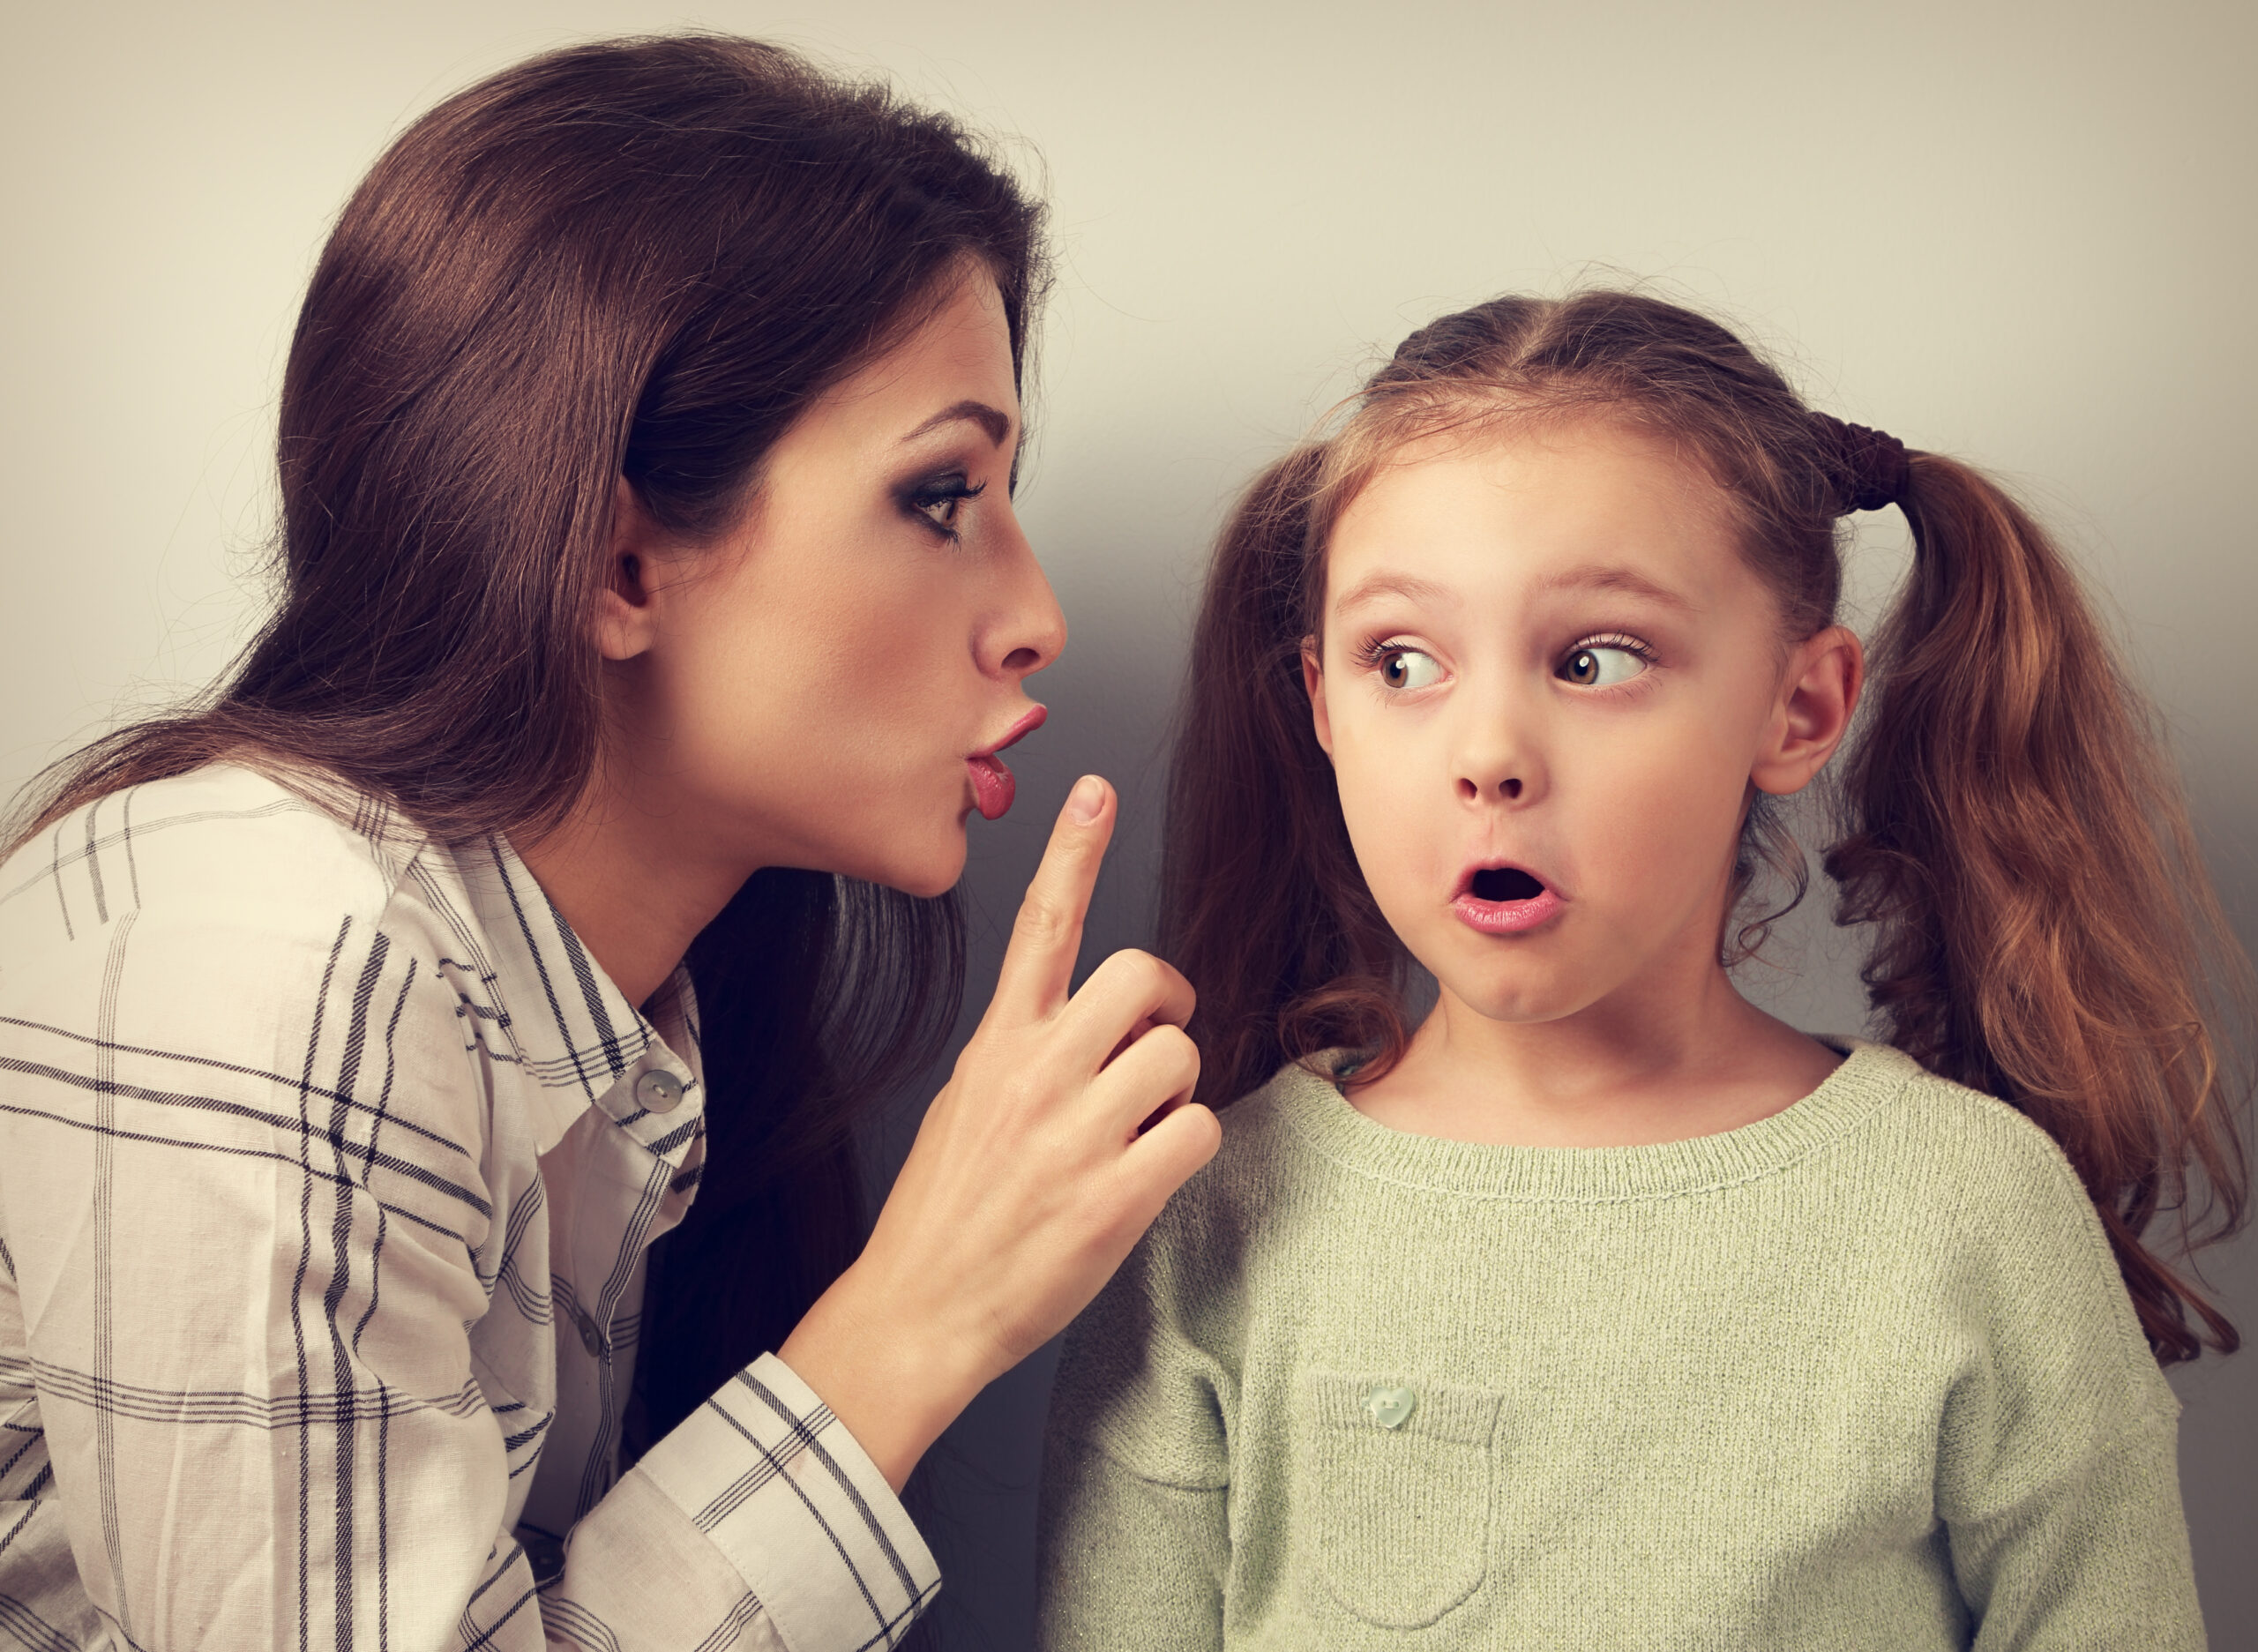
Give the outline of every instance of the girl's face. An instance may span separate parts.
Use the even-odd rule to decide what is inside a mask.
[[[1065,638],[1063,617],[1012,510],[1011,482],[1021,421],[1005,311],[993,280],[976,272],[901,344],[822,396],[770,450],[745,517],[715,544],[671,548],[639,518],[625,529],[603,632],[612,674],[609,750],[633,766],[611,791],[663,811],[677,833],[669,851],[708,857],[730,879],[768,864],[838,871],[926,896],[946,890],[962,871],[966,816],[1009,807],[1010,779],[992,752],[1041,720],[1021,684],[1056,657]]]
[[[1347,826],[1364,875],[1387,921],[1452,998],[1494,1021],[1553,1021],[1610,1000],[1634,1011],[1667,981],[1713,971],[1748,788],[1791,792],[1814,774],[1840,734],[1835,718],[1856,691],[1856,642],[1837,627],[1798,646],[1782,642],[1776,603],[1738,554],[1722,490],[1653,438],[1593,420],[1454,440],[1407,452],[1369,483],[1338,520],[1329,546],[1321,632],[1305,657],[1318,739],[1332,758]]]

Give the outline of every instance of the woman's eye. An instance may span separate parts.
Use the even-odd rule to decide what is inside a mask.
[[[1385,684],[1392,689],[1416,689],[1426,687],[1439,680],[1440,666],[1431,656],[1420,651],[1399,648],[1384,652],[1378,663],[1379,675]]]
[[[1576,649],[1568,655],[1556,673],[1560,678],[1581,686],[1608,686],[1632,679],[1646,669],[1646,661],[1630,649],[1608,647],[1590,647]]]
[[[909,509],[945,533],[953,533],[963,502],[977,497],[984,490],[985,483],[970,487],[962,475],[954,475],[918,486],[908,494],[906,502]]]

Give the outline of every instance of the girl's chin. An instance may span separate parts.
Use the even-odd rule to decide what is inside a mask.
[[[1483,1020],[1503,1027],[1533,1027],[1560,1020],[1583,1006],[1576,1004],[1556,1004],[1544,998],[1522,994],[1484,993],[1478,990],[1469,993],[1453,993],[1462,1006]]]
[[[1484,1021],[1516,1026],[1529,1026],[1558,1021],[1588,1008],[1603,994],[1553,968],[1526,968],[1526,961],[1513,961],[1517,967],[1501,969],[1496,961],[1484,961],[1487,967],[1465,967],[1458,961],[1447,959],[1445,970],[1434,972],[1440,986],[1460,1005]]]

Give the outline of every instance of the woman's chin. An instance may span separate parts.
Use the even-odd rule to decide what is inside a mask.
[[[921,899],[932,899],[951,891],[961,878],[967,858],[967,842],[961,819],[945,837],[931,845],[931,853],[914,860],[896,857],[858,875],[865,879]]]

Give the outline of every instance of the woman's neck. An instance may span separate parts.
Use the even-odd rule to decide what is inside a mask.
[[[640,1006],[669,978],[694,939],[735,894],[752,870],[703,854],[697,834],[684,831],[677,810],[654,811],[594,780],[561,826],[536,839],[512,841],[512,847],[599,967],[631,1003]]]

